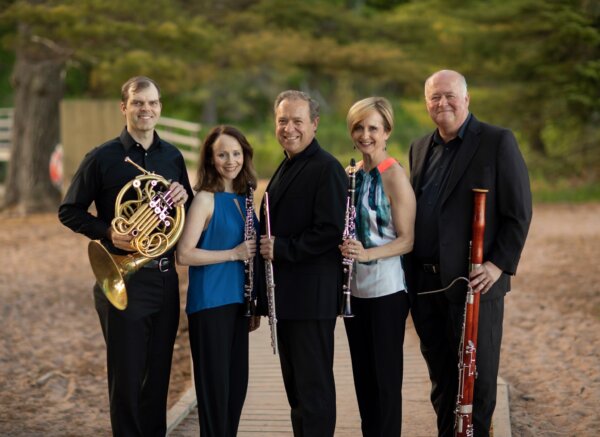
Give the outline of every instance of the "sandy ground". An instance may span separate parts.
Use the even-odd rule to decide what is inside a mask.
[[[87,259],[87,240],[61,226],[54,215],[36,215],[23,218],[0,218],[0,246],[3,254],[0,280],[0,436],[110,436],[104,346],[91,294],[92,276]],[[536,206],[531,232],[513,288],[506,300],[505,329],[500,373],[510,385],[510,404],[513,436],[600,436],[600,297],[600,204]],[[190,369],[187,341],[187,322],[182,313],[175,353],[169,403],[173,404],[189,385]]]

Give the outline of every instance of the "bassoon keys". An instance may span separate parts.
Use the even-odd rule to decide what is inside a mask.
[[[473,412],[473,402],[474,386],[476,375],[476,359],[478,328],[480,293],[474,291],[469,284],[466,298],[463,325],[460,345],[458,370],[459,374],[458,391],[456,402],[454,436],[459,437],[472,437],[474,433],[472,416]],[[471,271],[479,267],[483,262],[483,245],[485,225],[485,206],[487,189],[474,189],[474,208],[472,224],[472,236],[470,254],[469,270]]]

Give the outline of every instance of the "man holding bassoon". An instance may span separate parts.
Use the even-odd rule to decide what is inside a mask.
[[[411,313],[432,383],[431,400],[437,416],[438,436],[452,436],[455,432],[455,411],[457,407],[459,347],[464,320],[466,285],[455,278],[469,276],[473,293],[480,293],[478,336],[476,355],[477,377],[475,381],[472,408],[474,436],[489,436],[495,404],[505,295],[510,289],[510,277],[515,274],[531,221],[532,205],[528,171],[513,134],[509,130],[480,122],[469,111],[469,96],[465,79],[458,71],[442,70],[433,74],[425,82],[425,101],[428,112],[437,127],[435,131],[413,142],[409,152],[411,180],[417,199],[414,250],[407,258],[407,277],[411,302]],[[483,263],[469,273],[470,247],[474,206],[473,189],[487,190],[485,206],[485,229],[483,237]]]

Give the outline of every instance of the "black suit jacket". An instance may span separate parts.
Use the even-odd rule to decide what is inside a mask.
[[[273,194],[269,191],[274,179],[278,177],[286,160],[280,166],[266,188],[269,195],[271,233],[275,238],[273,269],[274,273],[277,319],[324,319],[337,317],[342,281],[341,255],[338,246],[341,242],[344,225],[345,201],[347,193],[347,177],[340,163],[330,154],[322,149],[315,139],[302,153],[295,157],[296,162],[281,177]],[[266,315],[266,303],[264,269],[260,267],[259,312]],[[264,201],[261,210],[261,233],[265,233]]]
[[[482,300],[493,299],[504,295],[510,288],[510,276],[515,274],[528,231],[532,215],[532,202],[527,168],[512,132],[506,129],[479,122],[473,115],[464,134],[463,141],[454,159],[447,183],[442,195],[438,222],[439,234],[440,273],[443,286],[447,286],[455,277],[468,276],[469,243],[471,239],[473,206],[473,188],[481,188],[489,190],[486,201],[486,222],[484,238],[484,261],[491,261],[504,272],[500,278],[486,294],[482,295]],[[420,188],[427,152],[432,140],[433,132],[411,144],[409,155],[412,185],[417,195]],[[421,290],[415,290],[413,279],[418,268],[417,261],[408,256],[408,275],[409,289],[412,294]],[[451,301],[464,301],[464,286],[453,288],[446,294]]]

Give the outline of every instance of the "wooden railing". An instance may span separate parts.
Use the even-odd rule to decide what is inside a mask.
[[[12,133],[13,117],[13,108],[0,108],[0,162],[7,162],[10,160],[11,148],[11,137]]]
[[[179,148],[188,164],[195,165],[198,160],[199,149],[201,144],[199,134],[202,126],[198,123],[189,122],[171,118],[161,117],[156,127],[161,138],[173,144]],[[13,122],[13,108],[0,108],[0,162],[7,162],[10,160],[11,148],[11,134]]]
[[[161,117],[156,127],[157,132],[162,139],[171,143],[179,148],[188,164],[195,165],[198,160],[201,141],[199,135],[202,126],[198,123],[189,122],[171,118]]]

